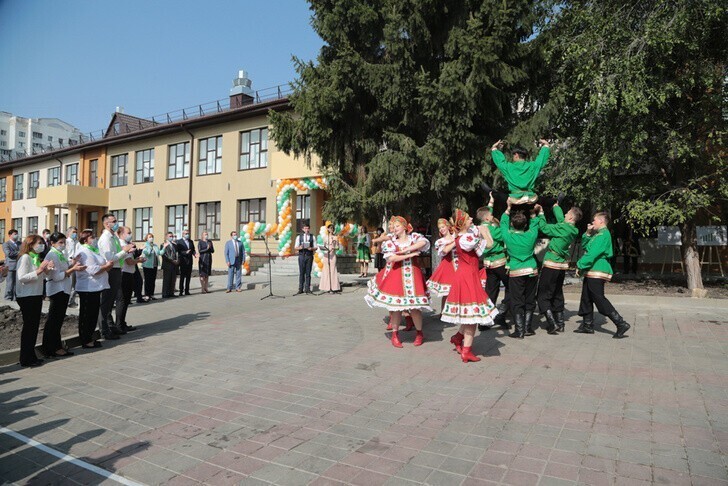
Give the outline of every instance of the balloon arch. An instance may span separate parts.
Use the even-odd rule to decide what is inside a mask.
[[[240,227],[240,236],[246,251],[246,258],[244,263],[243,274],[248,275],[250,271],[250,261],[251,241],[256,237],[278,236],[278,256],[283,257],[292,256],[292,250],[294,234],[292,230],[292,197],[294,192],[298,194],[317,189],[325,190],[327,187],[325,179],[321,177],[308,177],[310,178],[287,179],[277,180],[276,200],[277,210],[277,224],[254,222],[248,222]],[[336,254],[342,254],[347,238],[355,238],[359,230],[359,225],[347,223],[335,225],[335,232],[341,245]],[[324,252],[318,249],[314,253],[314,264],[313,272],[315,276],[319,276],[323,267]],[[326,229],[322,225],[317,238],[317,243],[322,244]]]

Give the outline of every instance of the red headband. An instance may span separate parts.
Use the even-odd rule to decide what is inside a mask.
[[[391,220],[390,218],[390,223],[394,223],[396,222],[400,223],[403,227],[405,227],[407,233],[411,233],[413,230],[412,226],[411,226],[405,218],[401,216],[392,216]]]

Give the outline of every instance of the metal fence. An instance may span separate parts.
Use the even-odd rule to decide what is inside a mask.
[[[32,146],[30,151],[23,151],[11,150],[9,155],[0,155],[0,162],[9,162],[40,154],[47,154],[67,148],[116,136],[128,134],[145,129],[174,123],[238,109],[240,106],[230,107],[230,98],[224,98],[149,117],[141,118],[134,117],[136,121],[127,121],[111,127],[82,134],[76,139],[68,139],[68,143],[60,144],[46,144],[41,148]],[[285,98],[292,93],[293,89],[289,83],[255,91],[250,101],[241,105],[245,107]]]

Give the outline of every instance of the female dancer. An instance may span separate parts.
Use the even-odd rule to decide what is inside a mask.
[[[430,248],[430,242],[420,234],[412,232],[412,228],[404,217],[396,216],[391,219],[394,235],[392,239],[383,243],[382,249],[387,266],[368,282],[368,295],[364,298],[370,306],[382,307],[389,311],[389,322],[392,327],[392,345],[401,349],[402,344],[398,336],[399,325],[403,311],[409,312],[417,330],[417,335],[414,342],[414,346],[419,346],[423,343],[424,337],[422,331],[422,309],[431,310],[426,284],[420,268],[413,264],[412,259]]]
[[[489,299],[481,284],[478,269],[479,254],[494,243],[486,227],[477,228],[472,226],[472,218],[464,211],[457,209],[452,217],[452,223],[456,236],[456,249],[458,253],[458,267],[455,273],[455,280],[451,288],[441,317],[442,321],[460,325],[460,330],[450,339],[460,353],[463,362],[480,361],[471,351],[476,325],[480,324],[491,325],[498,311]]]
[[[339,247],[339,242],[334,233],[334,224],[328,221],[326,223],[327,233],[322,245],[318,247],[323,250],[325,254],[323,261],[323,266],[319,286],[319,290],[323,292],[341,292],[338,272],[336,268],[336,252]]]
[[[212,255],[214,252],[214,246],[212,241],[208,239],[208,231],[203,231],[200,239],[198,242],[199,262],[199,275],[201,286],[201,293],[209,293],[208,287],[209,277],[212,271]]]
[[[446,299],[449,293],[455,277],[455,271],[457,268],[457,254],[455,248],[455,238],[452,234],[452,227],[450,223],[447,219],[442,218],[438,220],[438,229],[441,237],[435,243],[435,248],[441,258],[440,263],[430,278],[427,282],[427,286],[430,292],[442,297],[441,310],[444,309]]]

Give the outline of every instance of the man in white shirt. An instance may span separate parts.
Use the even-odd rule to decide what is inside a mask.
[[[64,252],[65,257],[68,259],[70,267],[75,263],[76,248],[78,239],[78,232],[76,226],[72,226],[67,229],[66,236],[67,236],[66,245]],[[73,308],[77,307],[76,296],[76,272],[73,272],[71,277],[72,279],[72,288],[68,306],[69,308]]]
[[[313,254],[315,243],[315,239],[310,233],[310,227],[307,223],[302,228],[303,232],[296,237],[294,248],[298,251],[299,277],[299,286],[298,291],[295,295],[304,293],[311,294],[310,285],[313,260]]]
[[[108,272],[109,288],[102,291],[100,308],[101,314],[101,329],[104,339],[119,339],[119,335],[126,333],[114,324],[111,312],[121,287],[121,270],[122,262],[129,251],[133,250],[134,245],[130,243],[123,246],[115,233],[119,227],[115,215],[108,213],[102,217],[103,232],[98,241],[98,246],[100,253],[107,261],[113,262],[113,267]]]

